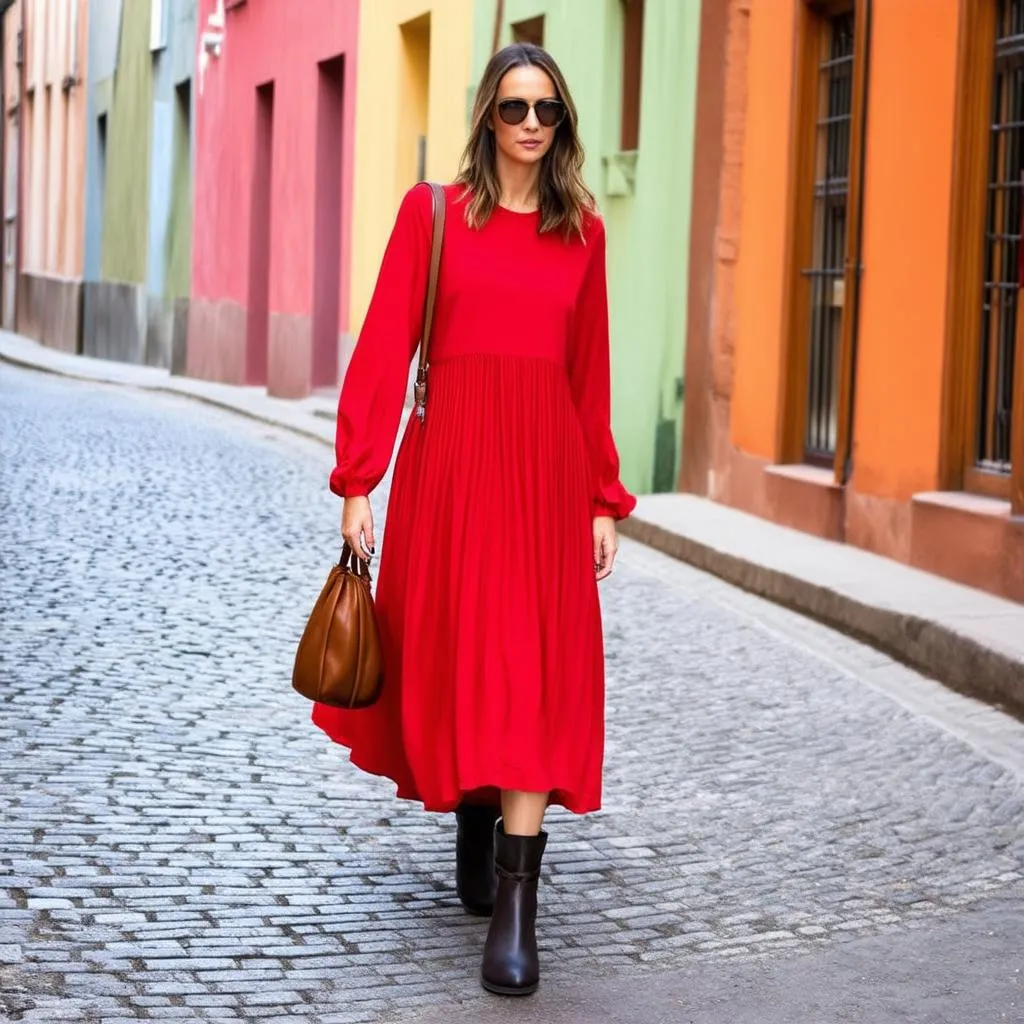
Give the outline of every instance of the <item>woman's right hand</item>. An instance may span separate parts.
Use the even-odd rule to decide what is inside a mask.
[[[367,561],[375,552],[372,511],[368,497],[362,496],[354,496],[343,499],[341,531],[343,538],[356,555]]]

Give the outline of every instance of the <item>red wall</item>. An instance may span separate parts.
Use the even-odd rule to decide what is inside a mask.
[[[337,331],[348,327],[348,306],[358,0],[304,0],[284,3],[249,0],[227,10],[222,56],[211,58],[202,79],[196,73],[193,257],[187,364],[190,375],[236,383],[267,384],[269,392],[290,398],[307,394],[312,387],[337,384]],[[259,168],[255,159],[257,144],[257,87],[273,82],[273,115],[269,191],[269,225],[258,223]],[[268,325],[263,353],[248,350],[250,291],[261,291],[260,279],[269,279],[265,301]],[[317,307],[317,334],[333,351],[314,354],[314,269],[318,260],[338,263],[336,311],[324,309],[333,275],[326,288],[321,265]],[[322,87],[320,63],[344,58],[344,91],[340,102]],[[329,117],[337,117],[342,149],[325,155],[322,98],[327,95]],[[199,0],[198,32],[201,37],[216,0]],[[316,227],[318,206],[337,222],[336,233]],[[340,182],[325,181],[324,169],[339,165]],[[258,328],[260,297],[256,293],[252,300]],[[334,338],[325,338],[324,324],[332,326]],[[270,262],[259,274],[260,256]]]

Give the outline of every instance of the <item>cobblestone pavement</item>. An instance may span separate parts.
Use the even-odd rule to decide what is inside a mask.
[[[462,915],[453,890],[452,820],[394,802],[390,783],[361,775],[308,722],[308,706],[288,686],[294,643],[336,546],[338,503],[326,490],[327,449],[187,402],[77,384],[0,366],[0,1016],[13,1021],[260,1020],[338,1024],[410,1019],[433,1006],[477,1006],[484,1020],[496,1002],[480,992],[475,975],[486,923]],[[913,712],[874,683],[886,659],[811,624],[781,625],[779,612],[643,548],[624,543],[620,568],[603,590],[608,642],[608,738],[605,809],[584,819],[552,813],[540,928],[546,988],[577,976],[632,977],[707,963],[768,962],[839,949],[842,942],[938,926],[986,898],[1020,896],[1024,874],[1024,767],[998,762],[957,736],[954,720]]]

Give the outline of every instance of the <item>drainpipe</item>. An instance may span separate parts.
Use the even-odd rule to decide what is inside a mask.
[[[856,277],[855,299],[852,312],[851,347],[850,360],[851,366],[849,403],[847,413],[847,428],[843,455],[841,484],[845,487],[852,477],[856,390],[860,300],[860,283],[862,272],[862,246],[865,174],[867,145],[867,127],[870,86],[870,68],[872,25],[872,0],[864,0],[865,35],[866,45],[864,75],[864,92],[860,116],[861,146],[861,158],[858,170],[860,199],[855,234],[854,266]]]

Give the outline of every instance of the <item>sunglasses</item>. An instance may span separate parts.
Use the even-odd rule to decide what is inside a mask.
[[[561,100],[555,99],[543,99],[531,104],[522,99],[509,98],[498,101],[497,108],[499,116],[504,123],[514,126],[523,123],[526,119],[531,108],[534,110],[539,124],[546,128],[552,128],[560,124],[565,115],[565,106]]]

